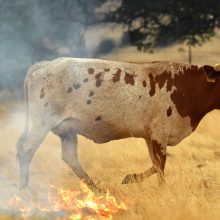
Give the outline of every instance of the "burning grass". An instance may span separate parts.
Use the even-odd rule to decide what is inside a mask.
[[[97,219],[102,220],[112,219],[113,215],[119,211],[127,209],[126,205],[122,202],[117,202],[115,197],[111,196],[108,190],[104,195],[98,195],[93,192],[83,183],[81,183],[81,189],[80,191],[69,189],[61,188],[57,188],[54,186],[50,186],[51,190],[48,194],[48,203],[49,203],[47,207],[43,207],[39,204],[31,204],[26,202],[18,196],[14,196],[13,198],[9,199],[8,204],[11,210],[15,213],[20,213],[20,216],[24,219],[32,219],[36,213],[43,215],[50,213],[56,219],[80,220],[81,219],[89,220],[93,220]]]

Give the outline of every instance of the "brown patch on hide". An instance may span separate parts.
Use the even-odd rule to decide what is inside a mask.
[[[152,96],[155,94],[155,84],[154,79],[152,74],[149,75],[150,81],[150,86],[151,88],[149,92],[149,95]]]
[[[101,116],[99,116],[95,118],[95,121],[101,121],[102,117],[101,119]]]
[[[73,89],[71,88],[73,87],[68,87],[67,92],[67,93],[71,93]]]
[[[102,82],[101,78],[102,74],[101,72],[95,75],[96,83],[96,87],[100,87]]]
[[[91,104],[91,100],[87,100],[87,104]]]
[[[93,96],[94,94],[94,92],[92,91],[89,92],[89,97]]]
[[[84,79],[83,80],[84,83],[88,82],[88,78],[86,78]]]
[[[176,108],[181,117],[190,117],[193,130],[197,127],[202,118],[209,112],[214,109],[219,109],[220,91],[219,86],[219,82],[214,84],[210,83],[207,83],[206,74],[205,76],[203,68],[197,68],[199,67],[191,64],[188,68],[184,67],[183,71],[175,75],[174,82],[174,90],[171,95],[171,99],[175,105]]]
[[[109,68],[105,68],[104,70],[105,72],[109,72],[111,70]]]
[[[81,86],[78,82],[77,84],[73,84],[74,89],[76,89],[76,90],[80,88]]]
[[[119,81],[120,79],[121,74],[121,70],[120,69],[116,69],[118,70],[113,74],[112,81],[115,83]]]
[[[117,69],[116,73],[114,74],[113,75],[112,81],[115,83],[119,81],[120,81],[121,69]]]
[[[88,70],[88,74],[93,74],[94,73],[94,69],[93,68],[89,68]]]
[[[169,118],[172,114],[172,108],[170,106],[167,110],[167,115]]]
[[[155,82],[158,83],[160,89],[162,89],[164,87],[165,83],[167,83],[166,87],[167,91],[171,91],[172,89],[173,83],[173,79],[171,77],[171,73],[170,73],[166,71],[161,74],[156,76],[155,78]]]
[[[143,87],[147,87],[145,86],[147,85],[145,80],[144,79],[142,83]]]
[[[40,99],[44,98],[45,94],[44,89],[43,87],[40,92]]]
[[[160,148],[161,146],[160,142],[159,144],[157,140],[152,140],[152,145],[157,148]]]
[[[153,74],[150,74],[149,76],[150,80],[150,84],[151,90],[150,88],[149,94],[150,96],[154,96],[155,92],[156,84],[158,84],[160,90],[161,89],[164,87],[164,86],[166,82],[166,88],[167,92],[172,90],[173,85],[174,81],[172,78],[171,73],[170,73],[166,71],[165,70],[162,74],[158,75],[157,74],[154,78]]]
[[[134,85],[135,81],[134,78],[136,75],[125,72],[125,76],[124,79],[126,84]]]

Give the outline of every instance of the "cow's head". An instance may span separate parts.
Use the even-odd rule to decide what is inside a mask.
[[[209,65],[205,65],[204,64],[203,69],[207,77],[207,81],[209,82],[213,82],[214,83],[218,77],[219,79],[220,77],[220,62],[218,65],[217,63],[214,67]]]

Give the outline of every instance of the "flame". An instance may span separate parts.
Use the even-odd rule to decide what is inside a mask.
[[[82,192],[61,188],[56,189],[57,191],[57,195],[50,193],[49,200],[54,206],[55,210],[64,210],[68,212],[75,211],[70,215],[69,219],[73,220],[78,219],[83,219],[86,215],[86,219],[95,219],[99,216],[99,219],[112,219],[113,214],[120,210],[126,210],[126,206],[123,202],[117,203],[116,199],[112,196],[110,196],[109,191],[103,196],[98,196],[88,188],[85,184],[81,183]]]
[[[31,219],[31,214],[32,210],[36,209],[36,208],[43,212],[57,212],[55,213],[64,212],[66,217],[57,217],[58,220],[64,219],[69,220],[82,220],[80,219],[91,220],[99,219],[101,220],[112,219],[113,215],[120,210],[125,210],[127,209],[126,205],[122,202],[118,203],[114,197],[110,195],[109,190],[103,195],[99,196],[93,192],[83,183],[81,183],[81,191],[78,191],[70,189],[61,188],[61,187],[57,188],[52,185],[50,186],[51,190],[48,194],[48,200],[50,208],[43,207],[43,208],[38,205],[25,205],[24,201],[19,197],[15,196],[8,201],[10,208],[14,210],[19,210],[22,214],[23,219],[28,220],[26,219]]]
[[[10,208],[14,210],[21,210],[19,211],[23,214],[20,216],[22,216],[24,220],[27,220],[30,212],[31,210],[31,208],[26,206],[22,201],[22,199],[20,197],[16,196],[12,197],[14,198],[9,199],[8,203]]]

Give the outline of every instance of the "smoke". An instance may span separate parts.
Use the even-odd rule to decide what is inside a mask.
[[[124,29],[123,25],[112,23],[108,23],[104,25],[103,24],[97,25],[89,28],[85,36],[86,42],[86,49],[87,47],[89,57],[99,57],[105,54],[109,54],[110,53],[114,50],[122,46],[121,43],[123,39],[124,35],[123,36],[124,30]]]
[[[81,6],[77,2],[79,1],[73,1],[67,5],[67,1],[63,1],[62,4],[58,1],[24,0],[18,1],[14,0],[6,1],[0,0],[0,17],[1,21],[0,26],[0,90],[8,89],[17,92],[17,89],[22,90],[24,78],[29,67],[34,63],[43,60],[48,60],[62,56],[82,57],[93,56],[98,56],[100,50],[100,53],[107,53],[109,52],[119,45],[116,41],[120,40],[121,36],[117,37],[113,36],[114,34],[118,36],[117,31],[113,31],[112,24],[100,26],[87,27],[85,28],[86,19],[90,19],[87,13],[83,11]],[[106,47],[106,44],[98,45],[106,38],[112,42],[110,50],[101,47]],[[92,38],[86,37],[91,35],[92,32]],[[101,6],[99,11],[103,11]],[[100,27],[105,27],[102,31]],[[116,7],[112,2],[113,8]],[[90,46],[94,43],[95,46]],[[70,8],[66,13],[68,7]]]
[[[0,73],[0,88],[3,89],[7,88],[12,89],[21,85],[23,81],[26,71],[31,64],[35,61],[34,52],[35,43],[39,42],[40,36],[45,30],[47,25],[45,17],[40,16],[35,6],[31,9],[27,6],[31,5],[24,1],[21,1],[24,3],[15,3],[15,1],[2,1],[0,9],[1,18],[0,31],[0,66],[1,64]],[[41,32],[39,27],[43,23],[41,30]],[[29,14],[33,14],[30,18]],[[41,21],[43,17],[44,22]],[[27,4],[25,7],[25,2]]]

